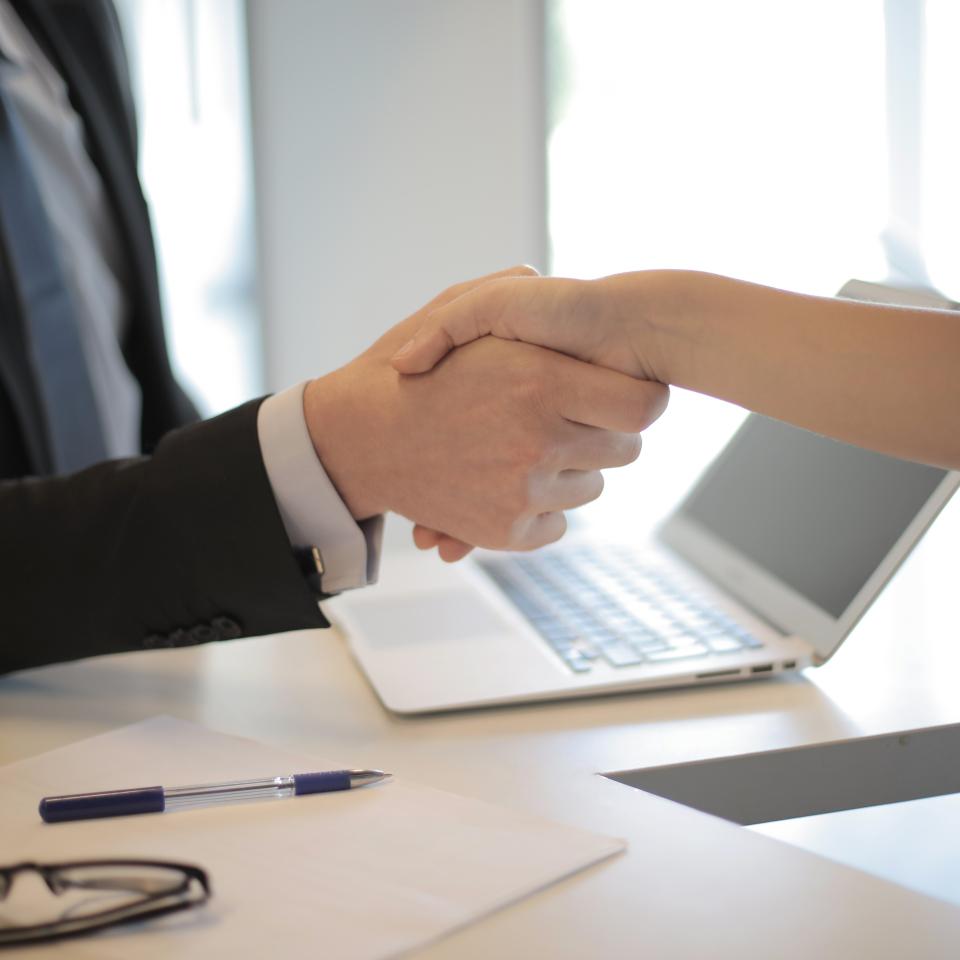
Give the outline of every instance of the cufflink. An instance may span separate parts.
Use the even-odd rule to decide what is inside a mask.
[[[294,557],[301,572],[312,590],[319,596],[323,596],[322,579],[325,570],[321,554],[317,546],[297,548],[294,551]]]
[[[227,616],[220,616],[212,619],[211,624],[211,628],[215,631],[217,635],[214,639],[225,640],[230,640],[239,638],[243,636],[243,631],[241,625],[235,620]]]

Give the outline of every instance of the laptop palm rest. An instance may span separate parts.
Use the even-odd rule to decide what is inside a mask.
[[[392,647],[425,644],[447,644],[479,637],[507,633],[510,628],[485,600],[470,588],[437,591],[429,594],[420,593],[410,596],[390,596],[357,608],[353,615],[353,619],[371,647]]]

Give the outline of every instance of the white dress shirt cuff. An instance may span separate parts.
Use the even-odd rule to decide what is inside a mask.
[[[266,399],[259,408],[257,425],[262,457],[286,532],[293,547],[316,547],[320,554],[324,570],[321,580],[323,593],[332,594],[374,583],[378,575],[383,529],[383,516],[378,516],[359,522],[355,521],[327,475],[316,453],[307,428],[303,407],[305,382]]]

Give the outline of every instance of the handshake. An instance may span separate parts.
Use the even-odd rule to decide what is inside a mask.
[[[960,434],[955,425],[960,403],[960,321],[955,310],[905,307],[803,295],[691,270],[650,270],[585,281],[540,277],[524,266],[450,288],[388,333],[352,363],[306,387],[304,408],[314,448],[356,519],[392,510],[415,521],[414,538],[421,548],[437,547],[445,560],[459,560],[474,546],[526,551],[561,538],[566,528],[563,512],[596,499],[603,488],[602,468],[628,465],[640,455],[640,433],[665,410],[670,384],[701,392],[814,432],[891,456],[960,470]]]
[[[591,304],[592,281],[544,280],[530,268],[520,267],[452,287],[388,332],[350,364],[309,384],[304,396],[305,419],[317,454],[355,520],[392,510],[415,522],[414,539],[423,550],[436,546],[443,560],[458,561],[475,546],[507,550],[530,550],[559,539],[567,529],[563,512],[597,499],[603,488],[601,469],[631,464],[641,452],[640,433],[665,410],[669,390],[638,363],[623,335],[601,320],[604,297]]]
[[[304,410],[316,451],[356,519],[393,509],[416,522],[414,537],[421,548],[437,547],[444,560],[458,560],[473,547],[530,550],[564,535],[564,511],[596,499],[603,487],[600,470],[633,462],[641,451],[639,434],[665,410],[669,384],[700,392],[829,437],[895,457],[960,470],[960,434],[955,425],[960,406],[960,318],[955,310],[905,307],[801,295],[715,275],[681,270],[642,271],[587,281],[538,277],[531,268],[518,268],[451,288],[384,336],[356,361],[307,387]]]

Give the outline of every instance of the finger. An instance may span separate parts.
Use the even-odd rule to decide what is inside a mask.
[[[541,512],[552,513],[580,507],[597,499],[602,493],[604,486],[604,478],[600,471],[565,470],[556,475],[540,498]]]
[[[416,524],[413,529],[413,538],[417,547],[422,550],[427,550],[437,547],[440,557],[447,562],[456,562],[469,554],[475,547],[426,527]]]
[[[442,560],[448,563],[452,563],[457,562],[467,556],[474,548],[473,546],[451,537],[441,534],[438,550],[440,556]]]
[[[624,433],[570,423],[566,427],[570,430],[559,436],[555,457],[551,465],[560,470],[593,471],[626,466],[638,459],[642,446],[641,434],[635,433]]]
[[[532,519],[521,536],[519,536],[509,549],[527,551],[535,549],[557,541],[563,536],[567,528],[567,521],[563,513],[557,512],[546,512]]]
[[[431,529],[416,524],[413,529],[413,537],[415,545],[421,550],[428,550],[438,545],[442,535]]]
[[[585,305],[590,289],[587,281],[526,276],[494,279],[471,288],[455,299],[428,312],[425,322],[416,333],[395,355],[392,362],[399,372],[407,374],[421,373],[430,369],[452,349],[489,334],[543,346],[589,360],[597,356],[605,330],[588,315],[595,312],[598,301],[592,297],[590,306]]]
[[[441,292],[428,303],[400,323],[386,331],[372,348],[386,358],[395,354],[424,324],[432,312],[489,282],[500,282],[511,279],[529,279],[538,275],[534,267],[519,265],[456,284]]]
[[[564,357],[557,359],[555,408],[560,415],[574,422],[627,433],[637,433],[645,429],[659,417],[666,407],[670,392],[666,385],[653,381],[639,380],[621,373]]]
[[[444,290],[423,307],[420,312],[427,314],[440,308],[464,295],[479,286],[492,281],[511,278],[519,278],[538,277],[539,273],[533,266],[522,264],[507,268],[452,285]]]

